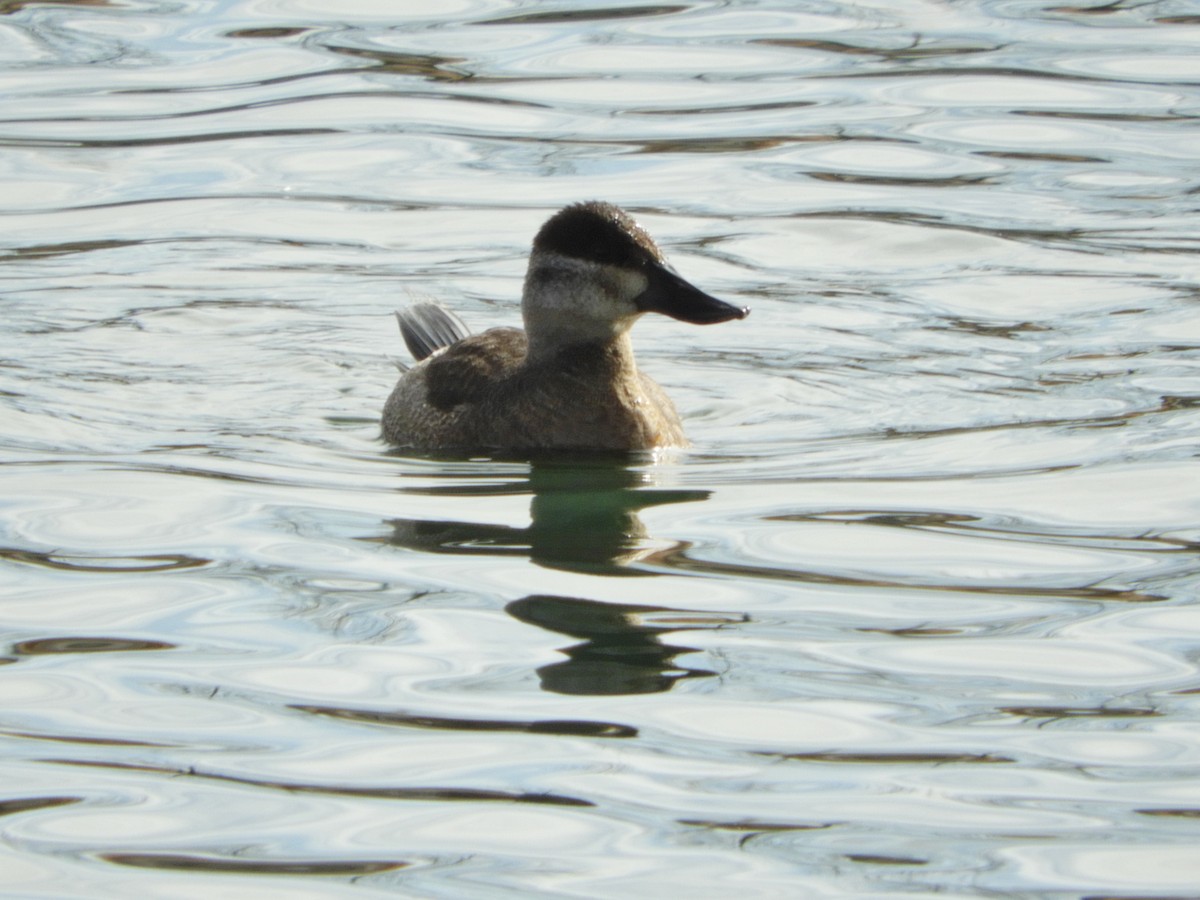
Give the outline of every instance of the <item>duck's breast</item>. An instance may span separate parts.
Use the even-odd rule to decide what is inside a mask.
[[[494,432],[499,434],[501,447],[622,451],[688,446],[673,403],[653,380],[637,371],[629,354],[614,346],[574,346],[543,362],[521,367],[496,387],[491,418]]]

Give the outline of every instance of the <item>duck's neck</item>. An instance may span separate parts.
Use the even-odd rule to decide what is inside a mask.
[[[538,365],[556,360],[583,365],[592,364],[636,371],[632,344],[628,328],[615,332],[607,328],[594,333],[580,332],[578,328],[572,328],[569,332],[548,327],[545,322],[526,330],[528,345],[526,361],[528,365]]]
[[[604,385],[618,379],[636,377],[637,373],[632,344],[628,332],[598,340],[566,341],[558,340],[548,345],[540,346],[531,335],[526,363],[530,366],[551,365],[563,372],[585,376],[592,385]]]

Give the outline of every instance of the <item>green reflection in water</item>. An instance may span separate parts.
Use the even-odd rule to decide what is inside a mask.
[[[430,553],[528,556],[532,562],[549,568],[603,575],[644,575],[653,573],[628,567],[633,563],[663,549],[683,549],[682,545],[652,547],[638,511],[658,505],[706,500],[711,492],[704,490],[662,489],[646,488],[647,473],[619,460],[604,457],[592,460],[534,461],[525,480],[480,483],[472,479],[415,491],[456,496],[531,495],[530,525],[524,528],[476,522],[396,519],[387,522],[394,530],[388,541],[398,546]]]

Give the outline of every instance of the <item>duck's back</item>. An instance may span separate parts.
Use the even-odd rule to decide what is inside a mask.
[[[511,328],[495,328],[478,335],[467,336],[447,347],[435,349],[428,357],[402,375],[385,404],[382,422],[384,439],[395,445],[420,449],[441,449],[485,447],[493,444],[480,441],[481,410],[492,405],[489,399],[501,385],[513,377],[525,359],[527,344],[524,332]]]

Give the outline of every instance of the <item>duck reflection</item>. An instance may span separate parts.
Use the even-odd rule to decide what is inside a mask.
[[[581,643],[564,650],[567,660],[538,668],[542,689],[555,693],[577,695],[616,695],[649,693],[666,691],[683,678],[713,676],[714,672],[703,669],[691,669],[675,665],[674,658],[681,653],[694,652],[696,648],[666,644],[660,641],[661,636],[673,630],[725,624],[728,620],[658,607],[617,604],[549,595],[532,595],[508,604],[505,610],[516,619],[552,631],[583,639]]]
[[[533,462],[526,481],[479,484],[456,484],[418,489],[422,492],[462,496],[531,494],[530,525],[524,528],[473,522],[394,519],[387,522],[393,529],[391,544],[430,553],[528,556],[532,562],[548,568],[605,575],[645,575],[651,572],[629,568],[632,564],[655,553],[677,548],[682,545],[652,542],[637,512],[658,505],[706,500],[710,491],[648,488],[649,474],[624,463],[606,460],[580,462]]]
[[[653,488],[648,474],[623,462],[604,460],[566,461],[532,462],[526,479],[513,480],[510,472],[488,481],[457,479],[451,484],[415,489],[424,493],[483,497],[530,493],[530,524],[525,528],[473,522],[390,519],[389,543],[427,553],[524,556],[542,567],[598,575],[653,575],[653,571],[633,565],[654,554],[679,549],[686,545],[652,540],[637,513],[652,506],[708,499],[710,491]],[[537,670],[544,691],[576,695],[639,694],[666,691],[683,678],[712,676],[714,672],[677,666],[674,658],[695,648],[664,643],[662,637],[671,631],[728,625],[727,616],[548,595],[532,595],[509,603],[505,610],[519,621],[582,640],[564,651],[565,659]]]

